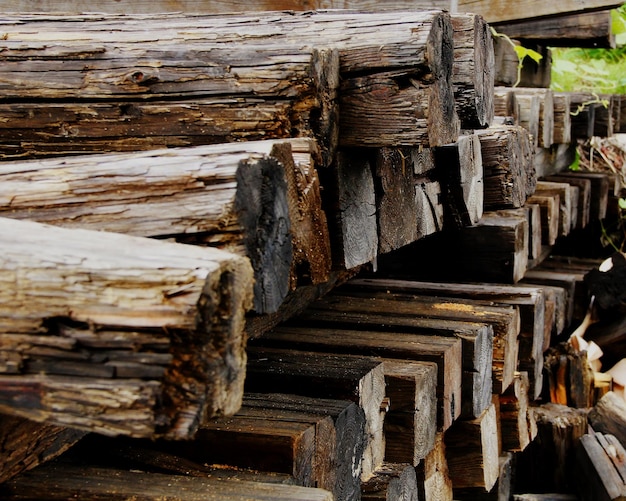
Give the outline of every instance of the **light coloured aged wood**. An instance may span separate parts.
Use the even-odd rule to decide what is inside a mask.
[[[488,23],[494,23],[522,19],[532,19],[544,16],[604,9],[618,7],[621,3],[609,0],[593,0],[582,2],[574,0],[568,0],[556,3],[548,3],[537,0],[523,0],[514,4],[503,0],[458,0],[458,10],[464,12],[472,12],[483,15]]]
[[[166,91],[171,98],[178,90],[193,96],[194,101],[207,96],[232,99],[235,89],[238,97],[264,99],[281,92],[303,96],[300,90],[315,87],[314,83],[328,84],[329,91],[317,100],[315,91],[290,109],[297,119],[302,112],[321,126],[318,141],[332,154],[337,123],[335,110],[337,76],[322,65],[310,64],[312,54],[322,39],[331,52],[338,52],[342,77],[340,94],[342,145],[438,145],[453,142],[459,134],[459,122],[455,111],[451,77],[453,58],[452,29],[449,16],[438,11],[405,13],[400,20],[395,13],[327,12],[297,14],[254,14],[228,17],[214,16],[157,15],[151,18],[139,17],[104,19],[95,16],[49,19],[33,16],[27,18],[39,32],[46,33],[46,47],[42,49],[34,36],[18,26],[7,27],[8,37],[19,43],[33,43],[35,52],[52,51],[59,45],[69,45],[71,53],[79,52],[81,42],[84,50],[86,37],[91,37],[89,46],[124,52],[124,46],[149,46],[152,51],[188,53],[198,46],[206,59],[201,66],[205,75],[203,79],[183,77],[179,86],[161,68],[163,57],[149,58],[145,66],[127,75],[129,65],[123,65],[124,70],[109,77],[137,99],[147,96],[153,98]],[[258,55],[240,69],[225,64],[233,50],[268,56],[268,69],[277,69],[280,80],[272,84],[269,77],[267,86],[254,75]],[[303,82],[280,75],[280,67],[292,59],[275,55],[294,51],[301,59],[308,57],[310,70],[297,73],[307,78]],[[49,83],[56,79],[52,77],[27,88],[28,94],[53,92]],[[306,122],[282,133],[306,135]],[[102,99],[98,86],[98,71],[92,69],[96,81],[89,89]],[[92,66],[102,65],[101,55],[87,56]],[[78,86],[82,88],[84,59],[77,74]],[[219,64],[219,51],[224,54],[221,70],[209,69]],[[224,93],[224,78],[236,87]],[[323,109],[309,113],[316,100]],[[212,91],[204,80],[216,82],[217,88]],[[241,72],[242,85],[236,88],[237,72]],[[145,30],[145,24],[155,22],[155,30]],[[249,83],[245,77],[246,70],[252,74]],[[161,34],[156,41],[153,33]]]
[[[624,462],[626,451],[623,445],[612,435],[592,432],[581,437],[576,453],[575,483],[577,487],[577,493],[582,501],[608,500],[621,500],[626,499],[626,469]]]
[[[1,411],[33,420],[105,433],[147,437],[159,435],[182,438],[191,436],[207,417],[235,413],[241,404],[245,371],[244,313],[251,305],[252,271],[247,259],[227,252],[112,233],[53,227],[38,223],[2,218],[2,307],[0,327],[3,358],[9,357],[0,377]]]
[[[416,469],[418,479],[419,499],[438,501],[453,501],[453,490],[446,458],[446,449],[443,433],[438,433],[436,437],[435,445],[432,451],[420,464]]]
[[[308,139],[238,143],[144,152],[81,156],[59,159],[3,163],[0,167],[2,182],[0,215],[17,219],[27,219],[65,227],[108,231],[148,237],[173,238],[180,242],[214,246],[249,257],[255,271],[255,310],[260,313],[276,312],[290,289],[294,289],[304,277],[298,275],[298,269],[308,269],[307,281],[317,284],[328,280],[331,265],[330,246],[326,216],[321,207],[320,184],[316,169],[316,144]]]
[[[305,11],[321,9],[351,9],[380,11],[385,10],[428,9],[450,9],[450,0],[388,0],[383,3],[375,0],[260,0],[252,3],[241,0],[140,0],[132,2],[120,2],[116,0],[104,0],[99,2],[95,11],[100,13],[117,14],[147,14],[165,12],[210,13],[225,14],[235,12],[268,11],[283,10]],[[64,0],[60,5],[57,1],[21,0],[16,1],[8,0],[1,0],[0,7],[4,12],[87,12],[94,11],[94,5],[90,2],[83,0]]]

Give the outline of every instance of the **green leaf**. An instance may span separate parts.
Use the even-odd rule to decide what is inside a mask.
[[[580,169],[580,155],[577,149],[575,152],[575,158],[571,165],[569,166],[569,170],[574,171],[579,171]]]
[[[618,201],[618,205],[620,209],[625,210],[626,210],[626,199],[624,198],[619,198]]]
[[[515,51],[517,55],[519,60],[521,61],[527,56],[534,60],[538,64],[543,57],[543,56],[537,52],[531,49],[520,46],[515,46]]]

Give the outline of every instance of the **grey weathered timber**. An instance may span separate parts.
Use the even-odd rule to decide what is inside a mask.
[[[536,190],[535,193],[540,196],[554,194],[558,194],[559,198],[559,214],[558,218],[559,230],[559,236],[567,236],[570,232],[572,225],[572,201],[571,188],[569,184],[565,182],[563,183],[551,181],[546,181],[542,180],[537,182]]]
[[[3,414],[0,418],[0,484],[25,471],[29,470],[55,458],[69,449],[82,439],[87,433],[86,431],[39,423],[20,417]]]
[[[593,429],[601,433],[614,435],[622,443],[626,442],[626,427],[625,423],[626,415],[626,403],[615,393],[611,391],[604,395],[589,412],[589,422]]]
[[[455,311],[454,305],[441,303],[432,304],[420,302],[421,296],[406,294],[384,294],[391,291],[374,286],[362,288],[348,284],[346,288],[340,288],[315,303],[291,322],[297,325],[384,331],[410,335],[429,336],[441,336],[456,337],[462,341],[463,359],[462,363],[463,375],[461,405],[461,416],[476,417],[490,404],[492,387],[501,387],[504,374],[502,359],[508,343],[504,341],[494,342],[494,327],[490,325],[488,318],[476,319]],[[486,311],[479,312],[469,304],[468,309],[477,316],[490,316]],[[505,329],[500,328],[497,333],[502,336]],[[451,309],[449,313],[445,311],[447,306]]]
[[[499,126],[476,132],[480,141],[483,168],[484,206],[487,211],[496,209],[521,207],[525,202],[528,196],[534,192],[536,181],[535,171],[532,162],[532,152],[529,134],[527,130],[519,126]]]
[[[397,463],[386,462],[376,471],[374,476],[362,484],[362,497],[363,501],[388,501],[398,499],[409,501],[418,501],[418,492],[417,479],[415,469],[412,465]]]
[[[476,134],[461,135],[455,144],[443,146],[435,149],[435,159],[438,169],[444,201],[444,224],[446,228],[457,228],[476,224],[483,215],[484,195],[483,170],[481,148],[481,142]]]
[[[547,246],[554,245],[559,235],[560,226],[559,222],[560,206],[560,195],[557,193],[544,193],[538,192],[527,198],[527,203],[532,204],[536,204],[540,206],[541,223],[542,233],[542,245]]]
[[[378,11],[382,10],[433,9],[449,9],[451,5],[450,0],[386,0],[383,4],[375,0],[303,0],[259,0],[252,3],[242,0],[138,0],[130,4],[121,4],[115,0],[104,0],[98,3],[96,11],[100,13],[115,14],[148,14],[166,12],[208,13],[225,14],[236,12],[291,10],[297,11],[301,10],[336,9],[353,9]],[[15,1],[1,0],[0,7],[5,12],[15,11],[20,12],[89,12],[94,10],[93,3],[83,0],[63,0],[62,9],[55,3],[42,4],[36,0],[21,0]]]
[[[76,69],[76,85],[60,85],[52,72],[47,79],[37,81],[36,74],[22,92],[30,99],[43,96],[51,100],[54,95],[68,98],[66,89],[77,89],[83,99],[118,99],[126,92],[137,101],[165,96],[186,95],[196,101],[202,97],[219,98],[286,99],[295,95],[296,99],[287,116],[305,121],[284,131],[282,135],[308,135],[311,123],[319,128],[318,140],[325,151],[332,153],[338,125],[335,110],[338,80],[334,65],[332,54],[338,53],[341,74],[340,107],[342,137],[339,141],[345,145],[437,145],[453,142],[459,134],[459,122],[456,114],[451,79],[453,56],[453,31],[448,15],[437,11],[407,13],[399,18],[397,13],[328,12],[295,14],[262,13],[238,16],[185,16],[180,14],[106,19],[98,16],[72,17],[39,16],[14,17],[7,25],[8,37],[18,44],[34,44],[29,60],[13,61],[9,78],[20,88],[19,69],[27,71],[33,59],[60,48],[82,61]],[[156,53],[141,65],[123,64],[123,70],[98,71],[98,65],[106,63],[109,51],[126,52],[138,45]],[[182,75],[169,75],[163,68],[163,56],[182,53],[193,59],[194,48],[201,52],[201,73],[181,67]],[[20,21],[45,34],[46,46],[42,48],[38,38],[19,25]],[[291,57],[305,61],[291,77],[288,72]],[[239,52],[248,62],[237,67],[234,52]],[[90,76],[88,89],[84,89],[85,65]],[[202,135],[212,136],[205,123]],[[197,124],[196,116],[182,121]],[[155,30],[145,29],[152,21]],[[44,57],[40,66],[48,64]],[[134,68],[128,76],[128,67]]]
[[[172,238],[180,242],[214,246],[248,256],[255,271],[255,312],[266,313],[277,311],[289,290],[303,280],[297,269],[308,269],[307,282],[320,283],[328,280],[331,265],[330,244],[325,213],[321,207],[320,187],[316,169],[316,145],[310,139],[250,142],[131,153],[122,153],[20,162],[5,162],[0,167],[2,183],[0,216],[32,220],[65,227],[107,231],[157,238]]]
[[[488,127],[492,123],[494,115],[494,57],[493,38],[488,26],[482,16],[473,14],[456,14],[451,17],[454,34],[454,61],[452,71],[452,81],[454,88],[457,111],[462,127],[467,129]]]
[[[351,492],[355,487],[354,482],[358,480],[357,469],[362,479],[368,478],[383,461],[385,450],[384,426],[385,412],[383,402],[385,398],[385,378],[383,361],[372,357],[355,357],[330,353],[313,352],[293,349],[258,346],[258,342],[248,347],[248,376],[246,384],[246,391],[262,393],[270,392],[289,393],[312,397],[323,398],[347,399],[354,402],[361,408],[365,418],[364,443],[361,462],[359,457],[354,465],[355,476],[343,478],[343,481],[352,483]]]
[[[532,19],[547,16],[568,13],[590,11],[617,7],[622,4],[614,0],[592,0],[582,3],[576,0],[568,0],[555,3],[547,3],[540,0],[523,0],[513,4],[502,0],[458,0],[458,10],[464,12],[472,12],[483,15],[488,23],[493,23],[523,19]]]
[[[523,41],[531,40],[547,46],[610,48],[615,48],[615,38],[611,28],[611,18],[610,9],[592,12],[586,12],[569,14],[565,13],[556,17],[540,19],[514,21],[499,23],[495,27],[499,33],[503,33],[514,39],[519,39]]]
[[[468,421],[459,420],[446,432],[445,437],[446,456],[452,484],[456,488],[480,487],[487,491],[491,490],[498,478],[500,449],[496,409],[493,403],[483,413],[480,417]]]
[[[52,501],[76,498],[87,501],[106,499],[114,501],[122,501],[131,498],[153,501],[163,500],[164,496],[187,501],[332,501],[333,497],[331,493],[322,489],[245,480],[174,475],[106,468],[97,468],[58,464],[29,472],[0,487],[3,498],[9,500],[40,499],[44,497]]]
[[[282,325],[270,332],[257,341],[266,346],[288,347],[292,349],[313,350],[335,353],[374,356],[405,360],[435,362],[438,370],[437,391],[438,404],[437,421],[439,429],[447,429],[460,414],[461,407],[462,351],[462,340],[449,337],[419,335],[402,332],[393,332],[323,327],[307,327],[288,325]]]
[[[2,218],[2,294],[0,351],[4,360],[0,382],[0,406],[2,412],[52,424],[79,428],[111,435],[118,434],[142,437],[163,436],[186,439],[194,434],[199,424],[212,416],[234,414],[241,404],[245,371],[244,312],[252,305],[252,270],[247,259],[224,251],[118,234],[54,227],[38,223]]]
[[[374,186],[376,193],[376,204],[378,231],[378,251],[382,254],[395,250],[442,229],[445,206],[441,194],[443,182],[434,162],[433,148],[379,148],[375,154],[375,158],[372,162],[375,166]],[[347,202],[348,207],[355,203],[357,197],[353,197]]]
[[[580,442],[576,450],[576,463],[574,479],[577,493],[582,501],[609,501],[626,499],[626,468],[623,459],[626,455],[624,447],[613,435],[592,432],[581,437]]]
[[[545,177],[545,180],[560,183],[566,183],[570,185],[570,189],[576,188],[577,189],[576,193],[578,197],[576,204],[577,208],[576,217],[573,228],[577,228],[581,229],[586,227],[589,222],[590,212],[591,181],[582,177],[571,176],[558,174]]]
[[[554,104],[553,91],[549,89],[517,87],[513,89],[517,99],[521,103],[522,109],[526,104],[525,98],[519,99],[519,95],[526,96],[533,96],[535,95],[539,97],[539,116],[537,132],[538,146],[545,148],[549,148],[554,142]],[[529,123],[529,131],[533,134],[532,130],[533,124]],[[524,115],[524,109],[521,114]]]
[[[560,93],[556,92],[553,94],[554,116],[554,143],[559,144],[566,144],[571,142],[571,116],[570,112],[571,106],[571,99],[568,93]]]

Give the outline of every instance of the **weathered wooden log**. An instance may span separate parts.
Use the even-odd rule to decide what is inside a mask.
[[[496,211],[485,212],[477,225],[463,228],[459,231],[442,232],[388,255],[379,256],[378,267],[379,273],[389,276],[402,276],[425,280],[473,281],[501,283],[515,283],[523,277],[528,265],[528,223],[526,217],[501,214]],[[429,266],[424,268],[423,262],[415,257],[428,254]]]
[[[402,327],[428,328],[428,322],[417,322],[416,319],[435,320],[441,327],[441,335],[454,335],[463,339],[464,359],[464,370],[484,376],[476,382],[488,387],[489,375],[488,367],[490,358],[493,360],[493,392],[501,392],[512,383],[518,357],[518,335],[520,331],[520,317],[517,305],[503,304],[494,305],[490,302],[439,294],[432,298],[429,291],[420,292],[418,288],[413,288],[410,282],[395,280],[357,280],[348,283],[326,298],[329,307],[338,311],[354,311],[359,309],[364,313],[375,314],[369,322],[373,324],[376,320],[381,323],[388,324],[390,329],[395,330]],[[488,357],[489,339],[482,333],[471,334],[467,326],[443,323],[444,321],[459,322],[475,322],[479,320],[493,327],[493,355]],[[487,394],[479,390],[478,395],[483,395],[479,401],[475,395],[471,400],[473,404],[470,415],[477,417],[488,405]],[[476,393],[476,386],[471,390],[463,393],[468,396]],[[384,319],[386,311],[388,316],[393,311],[392,318]],[[363,318],[363,323],[368,323],[368,318]],[[446,327],[453,330],[446,333]],[[480,401],[482,406],[475,405]]]
[[[3,204],[0,215],[17,219],[29,219],[70,228],[84,228],[160,238],[173,238],[180,242],[215,246],[248,256],[255,271],[255,310],[260,313],[276,312],[289,290],[301,282],[321,283],[328,280],[331,264],[329,235],[325,214],[321,207],[320,188],[314,160],[316,145],[308,139],[252,142],[154,151],[129,154],[125,153],[22,162],[3,162],[0,174],[5,188],[0,195]],[[306,277],[298,271],[306,269]]]
[[[541,19],[511,21],[497,24],[496,28],[499,33],[503,33],[514,39],[531,40],[546,46],[565,47],[615,48],[615,38],[611,28],[611,17],[609,9],[595,12],[587,12],[570,14],[564,13],[556,17]]]
[[[430,362],[417,362],[402,360],[384,359],[386,390],[387,397],[392,403],[385,416],[384,428],[385,438],[385,459],[390,462],[397,463],[406,463],[416,466],[428,455],[434,446],[436,432],[437,400],[436,396],[437,374],[437,365]]]
[[[559,205],[558,223],[559,229],[558,235],[561,237],[569,235],[572,225],[572,198],[570,185],[566,183],[559,183],[551,181],[538,181],[535,192],[537,196],[542,196],[554,194],[558,195]]]
[[[530,143],[533,150],[537,148],[540,144],[540,139],[539,132],[541,116],[541,97],[537,95],[532,95],[521,93],[516,93],[516,100],[519,105],[519,120],[520,126],[527,130],[530,135]]]
[[[189,40],[167,47],[134,43],[127,47],[115,40],[93,42],[92,48],[59,44],[33,48],[40,55],[32,55],[48,78],[39,81],[30,67],[34,63],[13,58],[7,53],[15,80],[6,84],[6,92],[19,99],[20,103],[5,99],[1,106],[13,124],[12,129],[3,129],[2,158],[70,154],[92,151],[127,151],[218,143],[241,140],[304,136],[317,138],[323,150],[325,164],[329,163],[336,147],[338,130],[336,96],[339,66],[337,51],[329,49],[304,51],[300,49],[240,48],[230,50],[217,47],[197,47]],[[59,66],[55,59],[70,71],[60,74],[46,65]]]
[[[0,485],[24,471],[29,470],[55,458],[71,448],[87,434],[85,431],[34,422],[20,417],[5,415],[0,415]]]
[[[554,142],[554,102],[552,89],[542,89],[518,87],[513,89],[516,95],[516,99],[520,104],[522,111],[522,116],[525,115],[526,108],[530,107],[529,116],[528,130],[533,134],[534,123],[532,121],[534,110],[534,100],[529,102],[526,96],[539,96],[539,114],[537,132],[538,147],[549,148]],[[523,96],[520,100],[520,96]]]
[[[111,24],[86,19],[80,26],[83,48],[88,35],[92,45],[111,51],[114,46],[119,54],[150,42],[151,51],[190,52],[195,47],[202,47],[214,58],[220,51],[232,54],[234,42],[238,51],[258,53],[257,61],[264,53],[297,51],[304,58],[323,40],[326,47],[331,46],[339,52],[342,80],[339,97],[341,110],[341,142],[344,146],[437,145],[455,141],[459,131],[459,122],[455,111],[451,76],[453,56],[453,31],[448,15],[436,11],[407,13],[400,22],[396,13],[329,12],[299,14],[216,17],[155,17],[156,29],[168,42],[164,43],[146,36],[145,24],[151,21],[142,17],[142,29],[132,18],[115,20],[117,37],[111,38]],[[161,92],[169,91],[166,75],[149,68],[145,70],[137,69],[130,77],[130,90],[134,97],[147,96],[154,98]],[[46,38],[50,43],[43,52],[53,52],[59,45],[72,47],[71,39],[76,27],[71,22],[40,20],[31,20],[39,31],[51,30],[56,34]],[[332,154],[334,140],[325,141],[323,137],[332,138],[338,124],[333,106],[337,88],[333,88],[321,102],[328,103],[331,108],[304,114],[309,118],[319,112],[322,134],[316,139]],[[245,77],[238,90],[239,96],[262,99],[290,81],[283,73],[279,84],[268,82],[268,90],[257,87],[254,66],[248,58],[247,66],[253,74],[246,93]],[[217,94],[203,89],[195,74],[191,85],[183,78],[183,88],[189,88],[195,97]],[[26,43],[32,39],[25,30],[13,24],[8,37]],[[204,72],[208,81],[217,72],[217,83],[223,85],[223,73],[232,78],[238,72],[229,66],[221,71]],[[92,64],[94,77],[89,89],[101,98],[97,77],[99,53]],[[50,93],[50,85],[40,81],[41,87],[33,84],[27,92]],[[323,71],[320,81],[339,82],[332,72]],[[292,128],[288,135],[306,135],[305,126]],[[379,24],[376,40],[372,40],[372,22]],[[282,60],[278,64],[268,55],[270,67],[280,67]],[[76,77],[82,82],[83,59]],[[172,41],[181,44],[168,49],[166,44]],[[305,101],[301,107],[310,111],[310,104]],[[310,79],[310,72],[302,70],[302,75]],[[43,54],[41,47],[35,47],[36,54]],[[117,79],[126,82],[126,72]],[[233,97],[222,91],[219,97]],[[159,54],[157,65],[165,58]],[[124,68],[138,66],[127,63]]]
[[[372,331],[361,331],[349,329],[290,326],[286,325],[277,327],[257,341],[266,346],[277,346],[284,348],[355,354],[405,360],[435,362],[438,368],[437,394],[438,402],[438,412],[437,421],[439,429],[447,429],[460,414],[462,362],[461,341],[454,338],[439,336],[428,336],[394,332]]]
[[[529,424],[529,418],[534,420],[534,415],[529,410],[529,385],[528,374],[525,372],[517,372],[515,378],[514,383],[499,398],[499,414],[502,445],[503,450],[516,452],[524,450],[529,444],[532,439]]]
[[[624,400],[614,392],[610,391],[601,398],[590,411],[588,416],[589,422],[593,429],[601,433],[614,435],[622,444],[626,442],[626,404]]]
[[[571,113],[571,96],[567,93],[563,93],[555,92],[553,96],[554,112],[554,143],[561,144],[571,143],[572,134]]]
[[[362,495],[361,499],[364,501],[389,501],[400,499],[410,501],[418,501],[418,493],[417,480],[415,468],[411,465],[385,462],[376,472],[374,476],[362,484]]]
[[[510,88],[517,83],[518,77],[518,67],[519,61],[514,46],[520,45],[520,41],[512,40],[513,45],[502,37],[494,37],[495,70],[494,83],[497,86],[504,86]]]
[[[569,0],[561,2],[557,4],[549,4],[536,0],[524,0],[513,6],[511,5],[503,6],[495,0],[459,0],[458,5],[459,10],[463,12],[474,12],[483,15],[488,22],[495,23],[518,20],[539,18],[545,16],[567,14],[577,12],[583,12],[616,7],[620,4],[614,0],[594,0],[581,4],[574,0]]]
[[[467,421],[459,420],[445,433],[446,456],[453,487],[458,488],[480,487],[487,491],[491,490],[498,479],[500,447],[495,405],[492,403],[479,418]]]
[[[430,282],[407,280],[356,278],[346,283],[338,292],[353,289],[361,289],[372,293],[383,290],[389,293],[402,294],[430,295],[442,298],[455,298],[472,301],[469,305],[476,305],[476,301],[483,301],[490,304],[511,306],[517,308],[520,314],[519,349],[519,367],[531,367],[535,372],[528,374],[531,382],[531,389],[530,394],[532,399],[538,398],[542,387],[543,353],[545,326],[545,298],[543,290],[538,287],[509,286],[505,285],[439,282]]]
[[[458,115],[461,121],[462,127],[467,129],[488,127],[492,123],[494,115],[494,102],[493,98],[494,78],[494,56],[493,39],[490,31],[482,16],[471,14],[456,14],[451,17],[454,34],[454,61],[452,71],[452,80]]]
[[[513,453],[505,452],[499,457],[499,473],[497,482],[491,490],[487,491],[483,488],[454,489],[454,498],[459,500],[476,501],[494,501],[509,500],[513,498],[513,481],[515,473],[515,457]]]
[[[453,496],[452,483],[450,478],[448,466],[446,458],[446,451],[444,439],[444,433],[438,433],[436,437],[435,445],[432,451],[420,464],[416,469],[418,483],[419,499],[431,499],[452,500]]]
[[[558,237],[560,228],[559,222],[560,206],[560,195],[557,193],[544,193],[539,192],[527,198],[527,203],[539,205],[540,209],[541,223],[541,227],[542,231],[541,236],[543,246],[550,246],[555,244]]]
[[[626,452],[623,445],[612,435],[592,432],[581,437],[576,453],[577,458],[575,472],[576,491],[582,501],[601,500],[620,500],[626,498],[626,468],[623,463]]]
[[[564,178],[564,182],[570,182],[570,179],[575,182],[580,183],[580,180],[589,180],[590,184],[589,213],[589,221],[596,221],[606,218],[609,192],[609,183],[607,175],[603,173],[597,172],[578,171],[572,172],[571,171],[559,173],[559,177]]]
[[[596,109],[595,103],[597,99],[596,97],[581,93],[569,93],[570,99],[570,111],[572,131],[571,131],[572,139],[584,139],[591,138],[594,134],[595,115]]]
[[[446,228],[469,226],[476,224],[482,216],[484,203],[483,170],[482,164],[481,143],[477,134],[461,135],[455,144],[441,147],[435,149],[435,159],[438,169],[444,201],[444,224]]]
[[[188,437],[194,434],[199,423],[212,416],[235,413],[241,404],[245,366],[244,311],[251,305],[252,271],[247,259],[223,251],[118,234],[52,227],[38,223],[1,218],[2,248],[3,288],[1,353],[12,362],[4,365],[0,382],[0,407],[3,412],[23,416],[33,420],[115,435]]]
[[[335,200],[335,205],[331,210],[331,216],[329,221],[331,228],[331,242],[336,250],[333,257],[336,265],[349,270],[369,262],[375,262],[378,254],[378,228],[374,182],[370,155],[365,150],[346,150],[340,152],[337,157],[336,167],[333,171],[333,178],[332,186],[336,189],[331,199]]]
[[[494,113],[496,117],[503,117],[511,121],[513,125],[519,125],[519,105],[516,100],[515,93],[511,87],[495,87],[494,92]]]
[[[525,211],[527,219],[529,223],[529,268],[533,267],[531,263],[539,259],[542,253],[542,235],[541,212],[540,204],[528,203],[528,202],[520,209]]]
[[[244,499],[287,501],[332,501],[333,497],[331,493],[322,489],[245,480],[173,475],[107,468],[94,468],[70,465],[60,463],[36,469],[0,486],[3,498],[9,500],[18,500],[47,498],[53,501],[75,498],[86,500],[106,499],[120,501],[132,498],[153,501],[161,500],[165,496],[187,501],[193,501],[201,498],[211,501],[234,501]]]
[[[453,311],[455,305],[450,305],[450,312],[447,316],[446,305],[420,302],[421,296],[405,294],[387,294],[391,292],[384,286],[378,287],[372,283],[364,287],[348,285],[347,289],[342,288],[315,303],[306,311],[292,322],[299,325],[370,330],[400,332],[425,336],[451,336],[462,340],[463,361],[462,365],[463,375],[461,403],[462,407],[461,414],[470,417],[478,416],[491,403],[491,389],[500,387],[505,376],[502,359],[506,357],[507,348],[511,349],[506,341],[499,342],[494,350],[494,328],[489,325],[489,312],[481,311],[486,316],[478,323],[457,311],[456,319]],[[498,335],[503,336],[507,329],[501,324]],[[492,383],[492,376],[495,371],[497,381]],[[408,462],[407,458],[399,462]]]
[[[362,410],[365,417],[365,445],[360,470],[362,479],[368,479],[384,460],[385,444],[383,429],[385,413],[383,403],[385,396],[385,383],[383,362],[377,359],[300,351],[289,349],[280,349],[255,346],[251,344],[248,348],[248,376],[245,391],[256,392],[270,392],[289,393],[312,397],[324,398],[347,399],[356,403]],[[342,481],[352,482],[349,476]]]
[[[375,182],[379,253],[383,254],[397,249],[441,229],[443,224],[441,213],[446,210],[446,205],[439,195],[443,183],[439,171],[436,167],[432,149],[404,148],[381,148],[376,151],[375,166]],[[355,201],[355,197],[346,200],[346,211]],[[471,177],[469,170],[474,157],[467,159],[468,178]],[[471,188],[460,186],[461,179],[457,179],[457,190]],[[364,240],[359,231],[358,240]],[[457,203],[464,204],[463,198]],[[460,207],[454,210],[462,211]]]
[[[492,210],[504,208],[513,208],[523,206],[527,198],[534,192],[536,181],[528,132],[524,128],[517,126],[500,126],[477,132],[481,145],[482,165],[483,163],[484,204],[485,210]]]
[[[538,429],[537,438],[521,453],[517,455],[516,476],[517,490],[544,492],[571,492],[574,487],[574,479],[572,475],[575,467],[575,448],[580,439],[588,430],[587,411],[556,404],[548,403],[532,408],[537,424]]]

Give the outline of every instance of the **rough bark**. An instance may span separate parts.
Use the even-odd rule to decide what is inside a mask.
[[[192,436],[199,423],[211,416],[235,413],[241,403],[245,365],[244,311],[251,305],[252,273],[247,259],[218,250],[110,233],[54,227],[31,222],[2,219],[3,270],[2,354],[5,360],[0,380],[1,410],[42,422],[106,433],[145,436],[163,435],[182,438]]]

